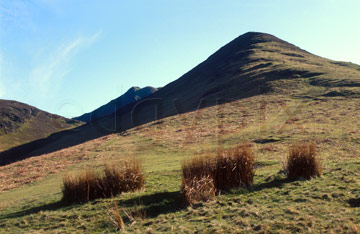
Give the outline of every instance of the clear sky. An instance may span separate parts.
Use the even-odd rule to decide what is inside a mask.
[[[349,61],[360,64],[360,0],[354,0],[253,0],[249,1],[237,0],[128,0],[0,0],[0,98],[21,101],[47,111],[69,117],[73,117],[92,110],[119,96],[132,86],[148,86],[161,87],[176,79],[204,60],[222,46],[240,35],[249,31],[267,32],[318,55],[336,60]]]

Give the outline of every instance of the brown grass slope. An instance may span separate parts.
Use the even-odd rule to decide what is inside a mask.
[[[260,95],[180,115],[173,116],[132,129],[120,134],[115,134],[47,155],[31,158],[0,168],[0,190],[12,190],[0,193],[0,225],[5,233],[20,233],[59,232],[66,233],[87,232],[92,233],[113,232],[107,212],[117,203],[128,233],[145,233],[150,227],[152,232],[177,233],[215,233],[254,233],[254,229],[267,233],[342,233],[351,232],[352,226],[360,223],[358,201],[360,197],[359,184],[360,127],[358,98],[339,97],[335,98],[325,97],[301,99],[280,95]],[[215,153],[218,146],[222,145],[227,149],[245,141],[250,143],[256,157],[254,183],[252,191],[236,190],[216,197],[217,201],[207,204],[201,204],[191,209],[176,210],[180,200],[179,193],[181,182],[181,162],[193,156],[210,151]],[[122,158],[127,155],[141,159],[146,178],[145,191],[138,193],[126,193],[114,199],[101,199],[84,205],[59,207],[57,202],[61,200],[62,173],[81,170],[89,165],[101,165],[105,162]],[[315,141],[323,165],[323,176],[306,181],[285,182],[286,175],[281,171],[292,144]],[[132,217],[131,212],[136,211],[136,204],[141,204],[147,215],[145,219],[128,219],[123,209]],[[261,113],[257,107],[264,101],[268,104],[265,110],[266,119],[261,120]],[[287,115],[299,102],[303,103],[300,111],[293,116]],[[210,192],[206,187],[206,181],[201,181],[198,185]]]
[[[170,83],[147,98],[136,103],[130,104],[119,110],[112,116],[108,116],[78,129],[79,130],[57,135],[54,139],[36,143],[36,147],[19,148],[14,151],[10,151],[0,155],[0,162],[8,161],[14,157],[33,156],[51,152],[82,143],[89,140],[115,132],[120,132],[151,121],[169,116],[192,111],[197,109],[222,103],[263,94],[277,94],[307,98],[308,94],[321,97],[346,96],[357,97],[360,93],[360,66],[354,64],[334,61],[319,57],[271,35],[262,33],[249,32],[237,38],[220,49],[205,61],[175,81]]]
[[[75,121],[42,111],[32,106],[20,102],[4,100],[0,100],[0,151],[6,150],[12,147],[19,145],[49,136],[50,134],[80,125],[80,121]]]

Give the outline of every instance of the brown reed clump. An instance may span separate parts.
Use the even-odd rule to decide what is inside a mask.
[[[138,190],[144,188],[144,176],[141,169],[139,162],[135,160],[126,160],[128,161],[123,161],[118,165],[112,165],[106,164],[104,171],[105,175],[103,178],[103,184],[105,196],[108,197],[114,196],[123,192],[132,191]]]
[[[68,175],[64,176],[63,181],[63,201],[71,203],[72,202],[84,202],[95,199],[97,195],[99,185],[99,178],[100,178],[95,170],[87,169],[77,176],[72,175]]]
[[[298,178],[310,179],[317,176],[321,176],[322,171],[322,167],[320,162],[318,158],[315,144],[309,144],[303,143],[305,144],[297,144],[290,147],[289,153],[285,167],[285,171],[286,171],[289,179],[300,179]]]
[[[83,202],[87,202],[94,199],[112,197],[124,192],[132,191],[144,188],[144,177],[139,162],[135,160],[125,160],[113,165],[105,165],[104,170],[100,172],[93,169],[88,169],[76,176],[72,175],[66,175],[63,179],[63,201],[68,203]]]
[[[216,156],[210,156],[208,155],[197,157],[191,160],[185,161],[182,166],[182,183],[181,196],[183,199],[184,203],[191,205],[199,201],[207,201],[215,199],[215,193],[228,190],[237,187],[250,187],[253,185],[254,167],[254,157],[250,149],[247,145],[242,145],[237,147],[226,150],[219,149]]]
[[[202,202],[206,202],[216,200],[215,195],[215,188],[213,179],[209,176],[205,176],[199,178],[195,177],[191,179],[185,180],[183,177],[181,192],[181,199],[183,203],[187,205],[191,205],[191,206],[201,201]]]
[[[238,147],[227,149],[229,150],[218,150],[215,160],[214,180],[215,186],[218,191],[226,190],[237,187],[250,187],[253,185],[254,167],[254,157],[251,151],[251,149],[245,144]]]

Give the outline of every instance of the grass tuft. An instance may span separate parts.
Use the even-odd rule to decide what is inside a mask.
[[[184,204],[189,205],[193,205],[199,202],[206,202],[216,200],[215,195],[215,191],[214,180],[209,176],[204,176],[199,178],[197,177],[190,178],[186,179],[183,177],[181,193],[181,200]]]
[[[182,181],[181,196],[184,203],[191,205],[197,202],[215,200],[215,193],[228,190],[237,187],[250,187],[253,185],[254,167],[254,157],[248,145],[243,145],[225,150],[221,149],[218,150],[216,156],[205,155],[186,161],[182,165]]]
[[[93,169],[88,169],[76,176],[72,175],[66,175],[63,179],[63,201],[67,203],[72,203],[87,202],[95,199],[112,197],[125,192],[138,190],[144,188],[144,177],[139,162],[132,159],[130,160],[125,160],[113,165],[106,164],[103,172],[98,172]]]
[[[307,144],[297,144],[290,147],[289,153],[285,167],[287,174],[289,179],[300,179],[298,178],[310,179],[317,176],[321,176],[322,171],[322,167],[320,162],[318,158],[315,144]]]
[[[144,176],[139,162],[135,160],[127,160],[122,162],[118,165],[112,165],[106,164],[104,171],[105,175],[103,184],[106,186],[104,186],[105,192],[107,197],[114,196],[123,192],[132,191],[138,190],[144,188]]]
[[[134,207],[133,209],[122,209],[125,214],[129,220],[129,221],[134,222],[136,222],[136,220],[145,220],[147,216],[147,213],[142,202],[140,200],[139,202],[135,202]]]
[[[107,214],[109,214],[110,222],[115,226],[117,230],[125,230],[125,224],[120,214],[119,213],[119,209],[117,205],[118,204],[114,204],[113,209]]]
[[[214,180],[215,186],[218,191],[226,190],[237,187],[250,187],[253,185],[254,169],[254,157],[252,152],[249,146],[245,144],[234,148],[232,148],[227,150],[219,149],[216,156],[215,161]]]

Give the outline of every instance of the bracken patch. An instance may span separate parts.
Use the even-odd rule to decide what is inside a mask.
[[[79,175],[66,175],[63,179],[63,201],[68,203],[81,202],[86,202],[94,199],[112,197],[125,192],[138,190],[144,188],[144,176],[138,161],[133,159],[128,160],[123,160],[120,162],[112,165],[106,164],[103,171],[99,172],[94,169],[87,169]]]
[[[254,157],[249,146],[244,144],[240,146],[226,150],[220,149],[217,152],[216,156],[205,155],[196,157],[190,160],[183,162],[182,167],[182,181],[181,194],[182,200],[185,204],[192,205],[200,201],[206,201],[215,200],[215,194],[224,191],[237,187],[250,187],[253,185],[254,167]]]
[[[317,152],[315,144],[307,144],[297,144],[290,147],[289,153],[285,167],[285,171],[286,171],[289,179],[300,179],[298,178],[310,179],[314,177],[320,176],[322,172],[322,167],[317,155]]]

